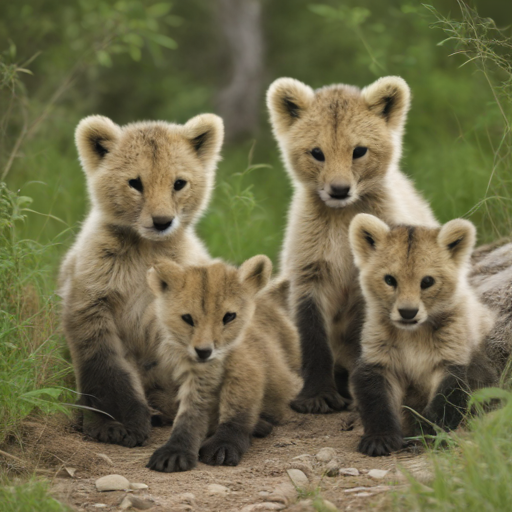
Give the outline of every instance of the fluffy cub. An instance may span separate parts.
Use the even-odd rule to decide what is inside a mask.
[[[363,421],[364,433],[358,448],[360,452],[373,456],[385,455],[402,447],[404,435],[413,435],[416,417],[401,406],[407,406],[443,429],[455,429],[464,415],[470,390],[495,383],[497,376],[485,352],[485,338],[494,324],[494,314],[480,302],[468,281],[469,261],[475,241],[475,228],[469,221],[458,219],[449,222],[440,228],[405,226],[391,227],[372,215],[360,214],[351,222],[350,241],[356,264],[360,270],[360,284],[368,307],[362,334],[362,354],[351,377],[351,388]]]
[[[271,274],[272,264],[266,256],[254,256],[238,269],[219,261],[207,266],[182,267],[171,261],[161,262],[148,273],[148,281],[157,298],[155,304],[156,314],[161,331],[161,371],[180,387],[177,397],[179,406],[170,439],[152,455],[147,467],[154,470],[168,472],[189,470],[195,466],[198,459],[210,465],[237,465],[250,445],[251,435],[264,437],[281,418],[302,385],[300,377],[300,351],[298,334],[286,311],[283,296],[286,292],[287,283],[266,285]],[[209,432],[214,435],[205,440]]]
[[[207,204],[213,187],[215,170],[223,138],[223,121],[215,115],[206,114],[195,117],[184,125],[161,122],[141,122],[120,127],[106,117],[93,116],[82,119],[76,130],[76,144],[87,180],[91,209],[74,244],[61,265],[60,290],[63,300],[63,326],[74,364],[81,404],[105,413],[88,412],[84,418],[84,432],[101,442],[116,443],[131,447],[143,443],[150,432],[150,407],[166,403],[165,399],[160,400],[158,388],[153,377],[153,370],[158,364],[156,346],[146,342],[151,325],[140,321],[153,297],[147,285],[146,274],[157,258],[166,257],[182,263],[200,264],[210,260],[207,252],[194,233],[194,226]]]
[[[404,124],[410,103],[410,91],[404,80],[398,77],[384,77],[361,90],[353,86],[338,84],[315,90],[296,80],[289,78],[278,79],[269,88],[267,100],[272,126],[294,189],[281,261],[282,275],[291,280],[290,305],[300,334],[303,357],[304,388],[292,405],[297,411],[307,413],[325,413],[341,409],[348,403],[338,392],[347,390],[347,372],[352,370],[360,351],[360,334],[364,313],[364,305],[348,240],[349,224],[357,213],[371,213],[391,224],[438,225],[429,207],[419,195],[411,182],[398,168]]]

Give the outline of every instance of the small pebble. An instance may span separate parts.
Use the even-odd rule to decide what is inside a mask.
[[[388,470],[373,469],[368,472],[368,476],[374,479],[382,479],[388,474],[389,470]]]
[[[135,490],[139,490],[148,489],[148,485],[143,483],[130,483],[130,489]]]
[[[296,488],[307,488],[309,485],[309,481],[305,473],[298,469],[288,469],[286,471],[290,479]]]
[[[179,498],[180,503],[184,503],[192,505],[196,504],[195,503],[195,495],[191,493],[184,493],[180,495]]]
[[[339,474],[343,476],[359,476],[360,474],[359,470],[355,468],[340,468],[339,470]]]
[[[240,512],[249,512],[264,511],[281,510],[285,508],[285,505],[277,503],[269,502],[262,502],[264,503],[259,503],[248,505],[242,508]]]
[[[99,509],[101,508],[105,508],[108,506],[105,504],[101,503],[97,503],[92,506]]]
[[[126,490],[130,488],[130,484],[128,480],[124,477],[116,474],[112,474],[100,478],[96,480],[95,485],[97,490],[101,492],[107,491]]]
[[[230,490],[226,487],[222,485],[218,484],[210,484],[207,489],[209,493],[209,494],[214,495],[214,494],[221,495],[225,495],[229,494]]]
[[[330,461],[336,456],[336,452],[334,449],[329,447],[325,447],[320,450],[315,456],[318,461],[326,463]]]

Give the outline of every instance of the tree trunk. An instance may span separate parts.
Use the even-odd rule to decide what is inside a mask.
[[[228,141],[245,137],[254,133],[258,126],[261,95],[263,66],[263,40],[261,22],[261,0],[217,0],[218,6],[219,23],[222,31],[226,38],[231,69],[231,79],[228,85],[219,92],[218,99],[218,112],[224,119],[226,131],[226,137]]]

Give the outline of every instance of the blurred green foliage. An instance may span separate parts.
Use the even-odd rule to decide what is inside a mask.
[[[31,74],[18,75],[18,105],[12,106],[0,90],[0,110],[10,114],[1,124],[3,139],[0,163],[5,168],[11,149],[24,129],[26,133],[6,177],[10,187],[34,198],[34,210],[55,215],[75,231],[87,208],[84,176],[80,170],[72,135],[75,126],[84,115],[101,112],[120,124],[140,119],[159,119],[181,122],[200,112],[215,111],[215,94],[229,80],[230,66],[225,53],[225,41],[216,20],[215,2],[195,0],[173,2],[84,0],[69,3],[29,0],[21,6],[5,1],[0,7],[0,41],[5,41],[0,65],[23,67],[26,60]],[[412,88],[414,100],[407,127],[402,168],[411,175],[433,206],[441,222],[469,213],[480,228],[480,239],[486,241],[506,233],[508,226],[486,223],[486,208],[471,209],[491,193],[486,189],[494,167],[495,151],[503,130],[503,120],[485,75],[471,65],[462,67],[464,55],[449,56],[455,44],[437,45],[446,36],[435,27],[437,19],[430,9],[413,0],[363,1],[263,0],[263,28],[266,47],[264,86],[279,76],[293,76],[315,87],[340,82],[364,86],[383,74],[403,75]],[[224,148],[212,207],[199,228],[212,253],[238,262],[260,251],[277,260],[291,189],[270,132],[262,96],[260,128],[253,139]],[[25,225],[23,234],[43,242],[54,239],[62,230],[60,223],[33,215]],[[226,203],[227,195],[237,188],[250,190],[254,206],[241,211]],[[501,23],[512,20],[512,6],[493,0],[481,5]],[[442,15],[461,16],[456,0],[433,2]],[[56,265],[65,247],[51,253]],[[246,174],[244,169],[253,164],[266,164]],[[69,245],[72,235],[58,239]]]

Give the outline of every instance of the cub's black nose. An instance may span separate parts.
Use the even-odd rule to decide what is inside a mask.
[[[331,198],[335,199],[339,199],[339,200],[347,198],[349,196],[350,188],[349,186],[343,186],[331,185],[330,188],[330,192],[329,194]]]
[[[195,348],[195,350],[199,359],[205,361],[209,358],[212,353],[212,349],[208,348],[207,349]]]
[[[418,309],[400,309],[398,310],[402,318],[406,320],[410,320],[414,319],[418,312]]]
[[[163,231],[170,227],[172,223],[173,219],[174,218],[168,217],[153,217],[153,227],[159,231]]]

